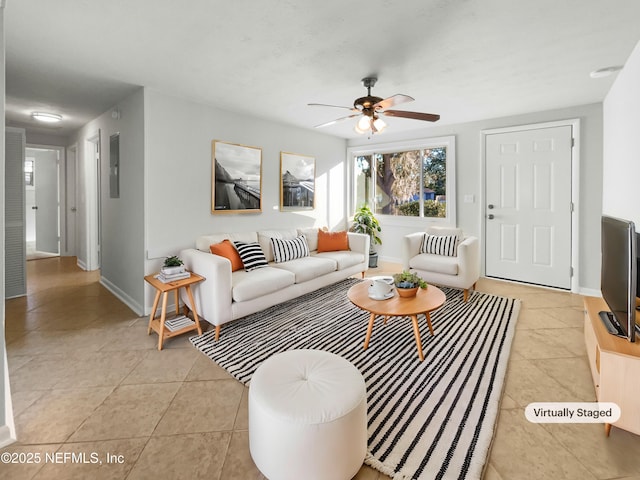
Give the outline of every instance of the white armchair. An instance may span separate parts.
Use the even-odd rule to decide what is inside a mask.
[[[465,303],[468,299],[469,289],[474,288],[480,274],[479,242],[477,238],[472,236],[464,237],[462,229],[433,226],[428,228],[424,231],[411,234],[405,236],[403,246],[403,269],[415,272],[428,283],[463,289]],[[451,236],[456,235],[458,239],[456,256],[451,256],[432,253],[421,253],[421,247],[425,233],[437,236]]]

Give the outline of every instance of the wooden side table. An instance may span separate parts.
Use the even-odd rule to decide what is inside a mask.
[[[153,275],[148,275],[143,278],[156,289],[156,294],[154,300],[152,310],[149,318],[148,331],[149,335],[152,330],[158,333],[158,350],[162,350],[164,340],[185,333],[195,330],[201,335],[202,331],[197,313],[195,304],[191,288],[191,285],[195,284],[204,280],[205,278],[192,272],[189,278],[183,279],[168,283],[161,282]],[[175,294],[175,313],[179,315],[179,288],[184,287],[191,303],[194,320],[193,324],[171,332],[165,325],[167,314],[167,302],[168,294],[173,291]],[[162,295],[162,304],[160,317],[156,318],[155,314]]]

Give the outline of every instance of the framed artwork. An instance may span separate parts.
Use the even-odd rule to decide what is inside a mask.
[[[280,210],[305,210],[313,209],[315,204],[315,158],[310,156],[303,155],[285,152],[281,152],[280,165]]]
[[[262,152],[261,148],[228,143],[214,140],[212,146],[212,213],[260,213],[262,208],[261,183],[262,166],[261,162]]]

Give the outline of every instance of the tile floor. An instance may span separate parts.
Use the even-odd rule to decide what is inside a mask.
[[[186,335],[169,341],[162,352],[157,351],[157,336],[147,336],[146,324],[98,283],[98,272],[84,272],[76,267],[74,258],[62,257],[28,262],[28,296],[6,301],[6,339],[13,405],[18,441],[2,451],[26,454],[32,459],[55,453],[59,460],[75,458],[86,463],[36,463],[17,465],[0,464],[0,479],[141,479],[145,478],[247,480],[263,478],[252,462],[248,449],[247,418],[247,389],[191,346]],[[521,285],[482,279],[477,290],[520,298],[523,303],[511,354],[496,433],[485,472],[486,480],[553,479],[640,479],[640,437],[613,427],[610,439],[604,436],[602,425],[530,424],[524,417],[524,406],[533,401],[594,401],[594,393],[582,338],[582,300],[579,296]],[[389,478],[364,465],[355,478],[359,480],[380,480]],[[372,276],[399,270],[397,265],[383,264],[368,274]]]

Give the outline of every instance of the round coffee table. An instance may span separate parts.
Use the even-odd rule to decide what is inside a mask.
[[[444,292],[431,284],[427,289],[419,289],[415,297],[403,298],[395,291],[393,297],[385,300],[375,300],[369,297],[369,291],[370,281],[365,280],[350,288],[347,295],[350,301],[359,308],[370,313],[370,317],[363,349],[367,349],[370,339],[376,315],[383,315],[385,323],[390,316],[408,316],[412,320],[414,335],[420,361],[424,360],[417,315],[424,314],[431,334],[434,335],[430,317],[430,312],[442,306],[446,299]]]

